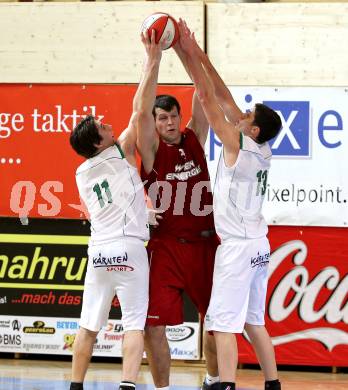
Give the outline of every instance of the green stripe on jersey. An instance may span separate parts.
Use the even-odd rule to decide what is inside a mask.
[[[126,157],[125,156],[120,146],[116,141],[115,144],[119,151],[122,158],[122,159]]]

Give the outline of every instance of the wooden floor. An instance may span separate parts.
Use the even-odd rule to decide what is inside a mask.
[[[2,359],[0,354],[0,390],[64,390],[69,388],[71,362],[67,361],[60,361],[17,359]],[[348,373],[336,373],[280,371],[280,376],[283,390],[348,390]],[[117,363],[92,362],[87,375],[85,385],[85,390],[106,390],[117,389],[116,383],[120,382],[121,370],[121,365]],[[171,382],[173,389],[179,390],[199,388],[205,373],[204,366],[196,363],[174,362],[171,372]],[[261,372],[256,369],[239,369],[238,374],[237,388],[245,390],[263,390],[263,378]],[[140,389],[153,389],[151,376],[147,365],[143,363],[138,381]]]

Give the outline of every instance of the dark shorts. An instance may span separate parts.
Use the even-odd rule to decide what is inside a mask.
[[[171,238],[151,239],[147,247],[150,264],[150,277],[149,304],[148,315],[146,325],[150,326],[167,325],[175,325],[183,323],[183,292],[184,290],[194,304],[203,319],[207,310],[209,303],[212,285],[215,255],[216,249],[219,243],[217,236],[212,237],[193,242],[181,241],[175,238]]]

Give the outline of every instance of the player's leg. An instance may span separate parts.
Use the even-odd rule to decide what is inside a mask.
[[[182,254],[180,250],[180,246],[176,239],[168,238],[164,238],[160,240],[150,240],[148,248],[150,263],[149,306],[145,331],[145,348],[147,356],[154,382],[156,388],[165,388],[169,386],[170,365],[171,359],[169,345],[166,337],[165,326],[179,324],[183,322],[183,318],[182,305],[183,307],[182,292],[183,286],[181,278],[181,271],[178,262]]]
[[[259,240],[254,240],[254,243],[250,243],[250,248],[254,247],[251,257],[255,259],[258,258],[257,265],[254,266],[255,272],[254,277],[250,287],[250,294],[245,329],[250,339],[263,372],[265,379],[265,389],[280,390],[280,384],[278,377],[277,369],[274,350],[271,339],[264,325],[264,317],[268,277],[269,247],[268,239],[264,238]]]
[[[214,331],[214,336],[216,341],[217,355],[218,364],[219,370],[220,384],[220,388],[223,390],[224,388],[224,383],[229,383],[233,390],[232,383],[235,383],[236,379],[236,372],[238,360],[238,352],[236,338],[234,333]]]
[[[246,247],[243,241],[230,244],[224,244],[219,246],[216,255],[213,279],[213,287],[209,306],[205,320],[206,330],[213,331],[216,343],[219,374],[220,380],[220,388],[223,390],[229,387],[231,390],[235,389],[236,372],[238,359],[238,354],[235,334],[243,332],[248,305],[250,284],[252,279],[253,273],[250,269],[250,257],[245,253]]]
[[[207,372],[202,387],[205,390],[214,390],[219,388],[219,378],[217,356],[216,343],[214,335],[208,332],[204,331],[203,334],[203,351],[206,361],[206,366]]]
[[[266,384],[265,389],[280,390],[280,384],[278,380],[278,376],[274,350],[270,337],[265,327],[261,325],[252,325],[245,323],[245,329],[249,337],[254,349],[264,375]],[[269,382],[274,382],[274,384],[269,384]]]
[[[170,366],[171,360],[170,351],[168,343],[166,336],[165,326],[146,326],[145,331],[145,348],[150,368],[153,378],[154,383],[156,388],[161,388],[168,387],[169,385]]]
[[[183,261],[187,261],[185,276],[185,290],[188,295],[197,308],[203,320],[209,305],[210,297],[211,293],[216,249],[219,243],[216,237],[212,237],[205,240],[190,244],[186,244],[185,254],[181,257]],[[207,371],[202,386],[202,390],[217,390],[219,387],[219,379],[215,340],[214,335],[207,332],[203,332],[203,352],[206,362],[206,367]],[[193,257],[196,262],[191,262]]]
[[[102,249],[96,246],[92,251],[89,247],[89,258],[85,280],[83,299],[80,322],[80,328],[75,339],[73,347],[72,378],[71,390],[78,390],[83,389],[82,384],[92,355],[94,342],[100,329],[107,320],[111,302],[114,295],[114,290],[107,272],[102,268],[94,268],[92,259],[95,254]]]
[[[93,351],[93,346],[95,342],[98,332],[94,332],[84,328],[80,327],[75,338],[73,348],[72,371],[72,383],[70,388],[74,390],[82,389],[82,384],[84,380]],[[80,384],[80,386],[77,385]]]
[[[144,348],[144,340],[143,331],[139,330],[131,330],[124,333],[122,348],[123,363],[122,372],[122,382],[129,382],[136,383],[137,377],[143,354]]]
[[[206,366],[207,372],[202,386],[202,390],[220,390],[220,380],[218,368],[216,341],[214,335],[210,332],[203,332],[203,351],[206,358]],[[206,292],[209,291],[209,300],[206,301],[207,297],[202,296],[202,302],[204,305],[202,309],[203,313],[202,318],[204,318],[208,308],[211,294],[215,259],[216,251],[219,244],[217,237],[210,237],[205,243],[204,253],[206,257],[205,261],[206,267],[206,272],[203,283],[207,286]]]
[[[140,367],[144,349],[144,330],[148,305],[148,283],[149,269],[147,255],[143,242],[129,238],[124,240],[128,256],[127,265],[134,270],[129,272],[125,271],[120,271],[118,275],[115,275],[116,291],[120,303],[122,314],[122,323],[124,331],[124,337],[122,347],[123,366],[122,369],[122,380],[119,388],[123,390],[130,390],[134,389]]]

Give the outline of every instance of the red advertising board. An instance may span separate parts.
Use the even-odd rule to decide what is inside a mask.
[[[347,366],[348,362],[348,230],[344,228],[298,227],[272,226],[269,235],[272,251],[266,310],[266,326],[272,338],[276,353],[277,364],[328,366]],[[257,363],[256,358],[251,346],[244,336],[238,339],[240,356],[240,363]]]
[[[0,216],[21,216],[52,218],[79,218],[83,216],[77,207],[80,203],[76,187],[74,174],[77,167],[83,160],[74,153],[69,144],[69,132],[83,116],[90,113],[102,119],[106,123],[112,124],[116,136],[127,126],[132,108],[132,101],[137,85],[87,85],[1,84],[0,89],[0,170],[1,180],[0,203]],[[183,114],[183,126],[187,123],[191,110],[192,86],[160,86],[157,93],[166,93],[175,95],[181,103]]]

